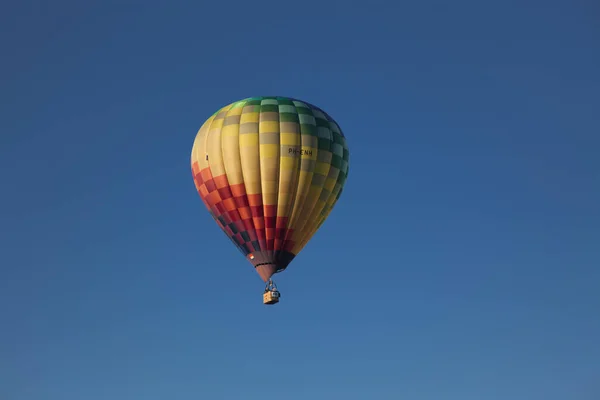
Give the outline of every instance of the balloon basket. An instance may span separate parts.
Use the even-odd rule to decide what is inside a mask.
[[[280,294],[275,284],[272,280],[269,280],[265,288],[263,295],[263,304],[267,305],[271,305],[275,304],[279,302]]]

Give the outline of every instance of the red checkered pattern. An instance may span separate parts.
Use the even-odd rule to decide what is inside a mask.
[[[195,185],[201,199],[221,229],[247,254],[260,251],[291,251],[294,245],[293,241],[288,239],[292,237],[293,229],[287,229],[288,217],[277,217],[277,205],[263,205],[262,194],[247,195],[244,183],[230,186],[226,174],[213,178],[210,167],[200,170],[197,162],[193,162],[192,169]],[[249,240],[244,240],[242,233],[246,233]]]
[[[225,231],[228,236],[244,250],[245,254],[266,249],[267,245],[263,214],[262,197],[258,195],[247,195],[243,184],[229,186],[226,175],[213,177],[210,168],[200,170],[196,162],[192,167],[193,175],[196,187],[203,202],[215,219],[220,227]],[[247,241],[241,236],[244,232],[249,236]]]

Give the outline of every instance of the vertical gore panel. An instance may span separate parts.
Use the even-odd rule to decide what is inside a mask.
[[[274,246],[275,250],[279,252],[284,251],[284,246],[285,238],[289,235],[290,219],[297,191],[301,159],[299,155],[301,144],[300,126],[297,112],[295,107],[291,101],[287,102],[281,101],[279,107],[280,133],[280,169],[278,202],[276,228],[276,238]]]
[[[225,116],[221,136],[221,148],[224,160],[224,166],[229,186],[229,188],[221,195],[225,197],[224,202],[224,206],[232,221],[232,230],[238,233],[248,252],[260,251],[250,209],[243,176],[242,165],[240,155],[240,124],[241,116],[245,102],[241,101],[233,104]]]
[[[300,248],[302,238],[306,236],[311,225],[312,220],[317,217],[316,212],[323,208],[318,203],[322,195],[327,177],[330,169],[332,156],[331,149],[331,131],[329,127],[329,123],[324,114],[313,108],[312,113],[313,117],[311,122],[314,122],[317,145],[317,153],[314,171],[309,191],[302,208],[302,213],[303,217],[295,227],[294,238],[295,245],[291,252],[297,252]]]
[[[218,225],[240,251],[245,255],[247,252],[234,237],[234,235],[223,216],[219,211],[219,204],[222,203],[215,184],[208,159],[208,150],[211,133],[214,129],[214,123],[220,112],[228,108],[228,106],[220,110],[207,120],[200,129],[196,137],[192,151],[192,169],[198,192],[203,202]]]
[[[309,193],[317,157],[317,146],[316,123],[311,110],[307,104],[299,101],[294,101],[300,125],[301,145],[298,151],[300,158],[300,166],[297,187],[289,224],[289,229],[286,236],[284,246],[284,250],[291,252],[295,245],[296,229],[297,225],[302,224],[301,220],[306,217],[302,213],[306,199]]]
[[[249,100],[244,106],[240,118],[239,139],[240,155],[244,184],[253,225],[256,233],[258,246],[260,250],[267,251],[264,220],[264,213],[262,197],[260,161],[259,134],[260,101]]]
[[[268,257],[272,257],[274,248],[278,198],[279,171],[280,145],[280,134],[278,104],[276,99],[266,99],[261,102],[259,121],[260,170],[265,232],[266,244],[266,249],[268,253]]]
[[[317,164],[311,185],[311,189],[314,193],[315,198],[311,199],[310,207],[310,211],[306,211],[308,215],[307,222],[302,228],[300,234],[293,252],[299,252],[309,239],[313,236],[317,229],[320,216],[324,209],[336,183],[339,169],[332,165],[333,155],[333,133],[330,126],[330,122],[325,114],[318,110],[312,110],[317,122],[318,144],[319,151],[318,153]]]

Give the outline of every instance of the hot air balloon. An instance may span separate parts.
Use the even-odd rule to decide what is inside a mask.
[[[285,270],[327,218],[340,197],[348,174],[349,152],[345,137],[339,125],[323,110],[307,102],[286,97],[251,97],[230,104],[220,109],[204,122],[196,135],[191,154],[191,167],[196,188],[203,202],[218,225],[253,266],[266,285],[263,295],[263,304],[276,304],[281,296],[271,276]]]

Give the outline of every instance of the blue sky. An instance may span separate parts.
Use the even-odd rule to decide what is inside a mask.
[[[0,398],[10,400],[262,399],[270,392],[282,399],[538,400],[591,399],[599,396],[600,166],[600,75],[599,8],[590,1],[471,1],[403,2],[249,2],[6,2],[0,11],[1,78],[0,104],[0,305]],[[262,281],[213,222],[195,191],[189,165],[190,149],[199,126],[220,106],[256,94],[298,97],[322,107],[340,123],[349,141],[352,159],[346,190],[325,225],[277,281],[283,301],[275,307],[261,306]]]

